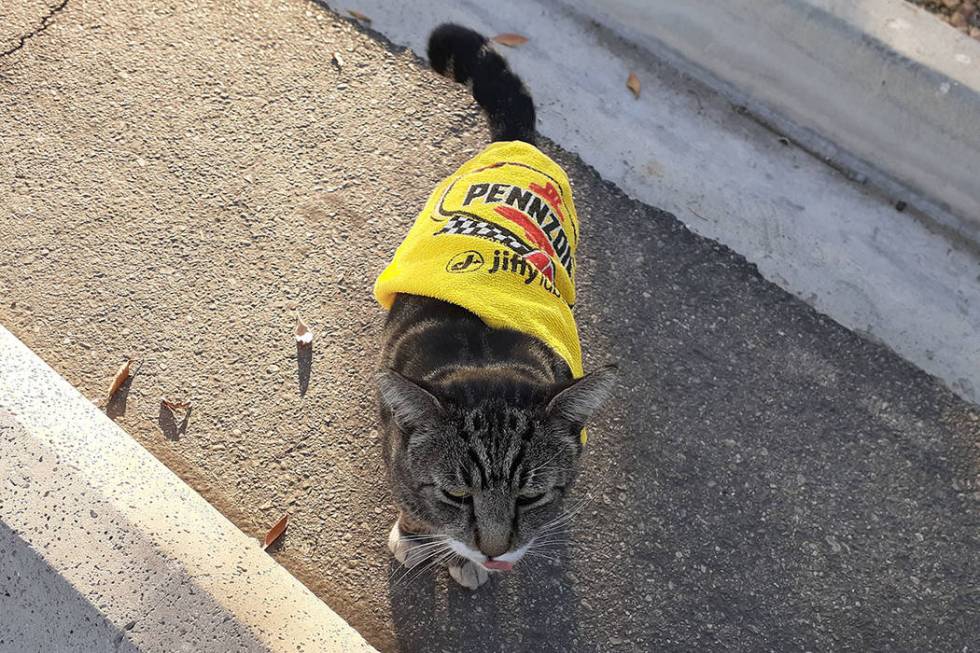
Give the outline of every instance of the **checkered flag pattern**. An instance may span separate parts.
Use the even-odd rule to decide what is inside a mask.
[[[473,236],[492,241],[507,247],[522,256],[529,254],[534,251],[513,233],[504,228],[494,224],[468,216],[455,216],[449,220],[445,226],[434,235],[451,234]]]

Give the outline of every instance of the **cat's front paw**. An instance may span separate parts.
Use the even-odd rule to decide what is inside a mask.
[[[456,582],[465,587],[471,589],[476,589],[488,581],[489,575],[487,571],[481,566],[471,561],[466,561],[459,565],[451,564],[448,567],[450,575]]]
[[[392,527],[388,537],[388,547],[391,552],[398,562],[410,568],[421,562],[422,558],[419,542],[404,536],[399,526],[399,522],[397,519]]]

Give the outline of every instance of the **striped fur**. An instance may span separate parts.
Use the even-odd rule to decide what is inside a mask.
[[[402,514],[401,533],[445,536],[462,545],[471,565],[526,549],[541,529],[559,516],[561,501],[573,481],[582,447],[579,434],[584,423],[610,391],[614,374],[607,368],[575,382],[566,364],[542,342],[518,332],[490,328],[464,309],[433,299],[403,295],[398,296],[387,320],[379,384],[385,460],[393,494]],[[469,496],[459,499],[450,493],[464,489]]]
[[[385,328],[379,389],[385,464],[400,517],[389,536],[389,546],[397,559],[410,567],[430,558],[448,563],[453,578],[471,588],[487,580],[487,566],[503,568],[551,537],[562,522],[561,500],[573,482],[582,448],[580,433],[586,421],[609,395],[615,374],[608,367],[576,381],[564,360],[537,338],[514,331],[487,327],[478,317],[457,306],[427,297],[399,295],[391,308]],[[534,108],[524,86],[479,34],[454,25],[442,25],[430,38],[429,55],[435,69],[462,82],[471,82],[474,95],[487,114],[495,140],[534,140]]]

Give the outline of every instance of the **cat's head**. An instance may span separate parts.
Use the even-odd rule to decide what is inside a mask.
[[[421,384],[392,371],[384,371],[379,378],[382,416],[386,431],[393,490],[401,507],[431,534],[448,538],[448,544],[457,554],[492,569],[508,569],[534,545],[554,540],[562,521],[561,501],[575,477],[577,464],[582,451],[581,432],[588,419],[609,396],[616,376],[615,368],[608,367],[577,380],[557,386],[532,383],[510,370],[474,370],[457,372],[435,384]]]

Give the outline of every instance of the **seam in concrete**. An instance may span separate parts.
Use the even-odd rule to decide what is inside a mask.
[[[46,30],[55,16],[67,7],[69,0],[62,0],[61,4],[52,7],[46,15],[42,17],[38,28],[24,35],[20,35],[18,44],[0,54],[0,58],[4,58],[22,49],[28,41]]]

